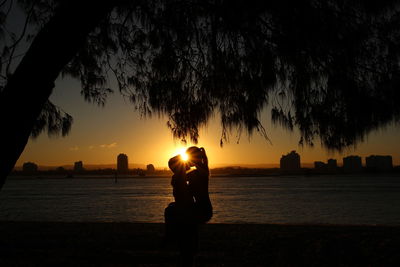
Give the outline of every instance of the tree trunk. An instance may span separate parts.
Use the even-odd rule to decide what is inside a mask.
[[[77,53],[84,42],[88,34],[111,10],[116,3],[112,1],[81,1],[69,0],[63,2],[54,16],[40,31],[0,95],[0,140],[1,144],[0,157],[0,190],[26,145],[35,122],[51,93],[54,86],[54,82],[63,68]]]

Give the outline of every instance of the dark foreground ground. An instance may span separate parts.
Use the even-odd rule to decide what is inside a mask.
[[[209,224],[202,227],[200,237],[200,249],[195,266],[400,266],[400,227],[364,226],[278,225],[236,224]],[[136,223],[56,223],[0,222],[0,266],[175,266],[177,254],[173,246],[162,246],[164,228],[162,224]]]

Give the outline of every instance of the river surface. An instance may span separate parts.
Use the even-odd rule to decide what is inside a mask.
[[[376,175],[377,176],[329,176],[257,177],[242,177],[210,178],[210,195],[214,209],[214,215],[211,222],[218,223],[317,223],[340,224],[373,224],[400,225],[400,177]],[[90,221],[121,222],[163,222],[164,209],[173,199],[169,178],[139,178],[119,179],[117,184],[111,177],[59,179],[50,178],[32,179],[21,179],[10,177],[0,192],[0,220],[25,221],[61,221],[65,222]]]

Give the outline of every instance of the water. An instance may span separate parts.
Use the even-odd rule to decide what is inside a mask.
[[[342,224],[373,224],[400,225],[400,177],[384,176],[316,176],[312,177],[250,177],[210,178],[210,193],[214,208],[214,216],[211,222],[218,223],[319,223]],[[0,220],[27,221],[86,221],[163,222],[163,210],[173,199],[169,178],[144,178],[120,179],[116,185],[111,177],[90,179],[17,179],[9,178],[0,194]]]

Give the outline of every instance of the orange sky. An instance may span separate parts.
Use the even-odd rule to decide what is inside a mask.
[[[174,140],[166,124],[166,118],[141,119],[139,114],[129,102],[124,100],[117,91],[110,97],[105,107],[101,108],[89,103],[85,103],[79,92],[79,84],[73,80],[67,79],[57,83],[56,88],[51,98],[53,102],[71,114],[74,118],[74,123],[70,135],[64,138],[60,137],[49,138],[46,134],[42,134],[37,140],[30,140],[25,150],[18,161],[17,167],[27,161],[33,161],[40,165],[58,166],[68,164],[81,160],[86,164],[106,164],[115,163],[118,153],[126,153],[129,157],[129,163],[146,164],[152,163],[157,167],[165,167],[168,160],[182,144],[178,140]],[[272,142],[272,145],[256,133],[249,139],[244,133],[238,145],[235,133],[231,135],[230,142],[221,148],[219,144],[221,132],[217,116],[212,120],[206,128],[201,130],[199,146],[204,146],[208,154],[211,167],[215,167],[223,164],[269,164],[278,163],[281,155],[295,149],[300,153],[302,162],[325,161],[329,158],[337,158],[340,165],[343,156],[357,154],[363,157],[373,154],[392,155],[394,164],[400,166],[400,127],[392,126],[369,135],[365,142],[341,154],[325,152],[317,142],[314,148],[298,147],[298,134],[288,132],[279,127],[273,127],[268,119],[268,113],[261,119]]]

